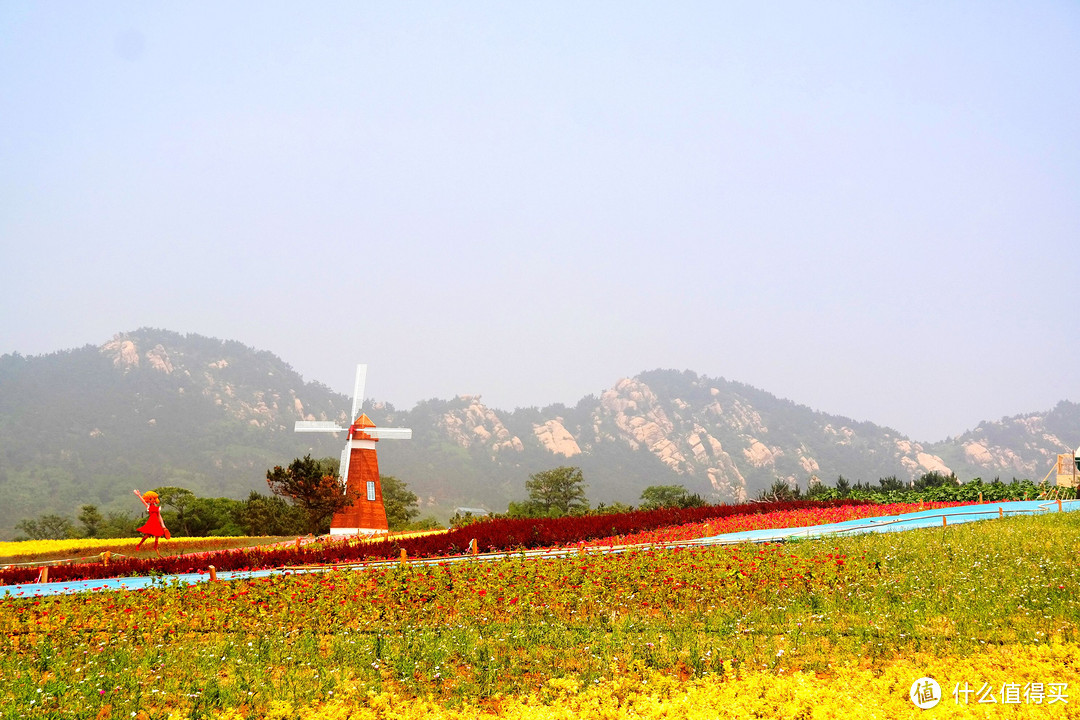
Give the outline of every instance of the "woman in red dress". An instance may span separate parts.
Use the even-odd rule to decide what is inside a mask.
[[[149,537],[154,536],[154,550],[158,557],[161,557],[158,547],[159,538],[164,537],[169,540],[172,536],[162,522],[159,498],[156,492],[150,490],[141,495],[134,489],[135,494],[142,500],[149,514],[149,520],[136,531],[144,535],[136,547],[137,551]]]

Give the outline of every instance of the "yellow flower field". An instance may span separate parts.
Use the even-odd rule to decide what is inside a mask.
[[[84,538],[53,540],[0,541],[0,564],[48,560],[52,561],[95,557],[106,551],[118,554],[132,553],[143,536],[119,538]],[[168,540],[162,539],[158,545],[163,553],[211,551],[290,540],[286,538],[213,537],[174,537]],[[148,545],[143,545],[144,554],[152,551],[152,540]]]
[[[46,540],[0,541],[0,559],[10,559],[11,563],[45,556],[50,557],[65,553],[72,558],[92,557],[106,551],[117,553],[134,549],[141,540],[141,536],[105,539],[99,538],[85,538]],[[159,542],[162,550],[170,548],[186,552],[194,552],[256,545],[271,542],[288,542],[293,538],[260,538],[224,536],[220,537],[174,537]],[[445,529],[409,531],[390,533],[391,537],[401,539],[443,533]],[[386,535],[380,535],[372,540],[383,540]],[[323,538],[323,542],[335,542],[330,538]]]
[[[286,701],[271,702],[263,717],[285,720],[491,720],[575,720],[580,717],[600,720],[681,718],[703,720],[754,718],[796,718],[808,720],[845,720],[849,718],[1065,718],[1078,716],[1074,689],[1072,698],[1058,687],[1047,693],[1047,678],[1075,677],[1080,670],[1080,645],[1057,643],[1040,647],[1020,646],[993,648],[977,656],[958,661],[920,654],[873,668],[848,665],[824,673],[782,672],[754,672],[732,677],[700,678],[685,681],[655,672],[644,680],[626,677],[600,681],[585,689],[573,678],[552,678],[540,691],[520,697],[490,697],[480,704],[454,708],[388,691],[361,695],[346,688],[337,699],[296,707]],[[938,705],[923,711],[908,698],[912,682],[925,676],[935,678],[943,690]],[[213,714],[217,720],[241,720],[251,715],[242,706]],[[170,714],[170,718],[186,718],[188,707]],[[1030,691],[1041,684],[1041,696]],[[1016,695],[1007,691],[1015,685]]]

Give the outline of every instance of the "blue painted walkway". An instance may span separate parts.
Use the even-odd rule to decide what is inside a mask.
[[[44,583],[29,583],[20,585],[0,586],[0,598],[7,596],[22,597],[39,597],[62,594],[72,594],[81,592],[105,590],[139,590],[151,587],[175,584],[195,584],[210,581],[209,572],[202,572],[165,576],[150,577],[142,576],[87,580],[60,581]],[[254,571],[217,571],[217,580],[248,579],[297,571],[291,570],[266,569]]]
[[[948,525],[1018,515],[1032,515],[1058,511],[1058,501],[1017,501],[968,505],[927,510],[890,516],[882,516],[807,527],[743,531],[665,545],[662,547],[682,547],[728,545],[746,543],[781,542],[788,539],[807,539],[875,532],[890,532],[943,526],[943,515]],[[0,586],[0,597],[36,597],[104,590],[140,590],[150,587],[175,584],[194,584],[209,581],[209,572],[157,577],[134,577]],[[488,560],[510,557],[560,557],[578,553],[577,547],[561,549],[489,554],[451,558],[412,559],[409,563],[432,564],[461,561],[469,559]],[[330,567],[315,567],[307,568],[273,569],[250,571],[219,571],[216,578],[220,581],[265,577],[273,575],[328,571]],[[636,548],[655,547],[646,543],[639,546],[589,547],[588,552],[624,552]],[[1060,503],[1063,512],[1080,510],[1080,500],[1067,500]],[[398,564],[397,560],[362,563],[365,567]],[[336,567],[350,567],[344,564]]]

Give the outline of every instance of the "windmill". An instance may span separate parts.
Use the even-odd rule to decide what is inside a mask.
[[[372,534],[388,532],[388,523],[382,496],[376,453],[376,443],[381,439],[411,439],[413,430],[406,428],[378,428],[361,410],[366,377],[367,366],[358,363],[351,412],[352,424],[348,427],[342,427],[333,422],[317,421],[296,421],[295,432],[347,432],[346,444],[341,456],[340,473],[346,484],[346,489],[359,489],[360,493],[352,505],[335,514],[331,523],[331,535]]]
[[[1056,473],[1056,486],[1075,488],[1080,487],[1080,447],[1078,447],[1074,454],[1062,453],[1057,454],[1057,461],[1043,479],[1040,485],[1045,485],[1050,476]]]

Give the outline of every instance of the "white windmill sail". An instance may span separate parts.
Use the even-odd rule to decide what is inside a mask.
[[[350,423],[355,422],[359,416],[363,401],[363,395],[366,383],[367,364],[358,364],[355,377],[353,399],[351,413],[349,420]]]
[[[411,428],[404,428],[375,427],[365,429],[365,433],[376,439],[412,439],[412,432]]]
[[[294,429],[295,432],[338,432],[345,431],[349,428],[339,426],[337,423],[329,421],[296,421]]]
[[[342,486],[347,487],[348,469],[351,452],[350,443],[347,442],[344,447],[341,453],[339,467]]]

